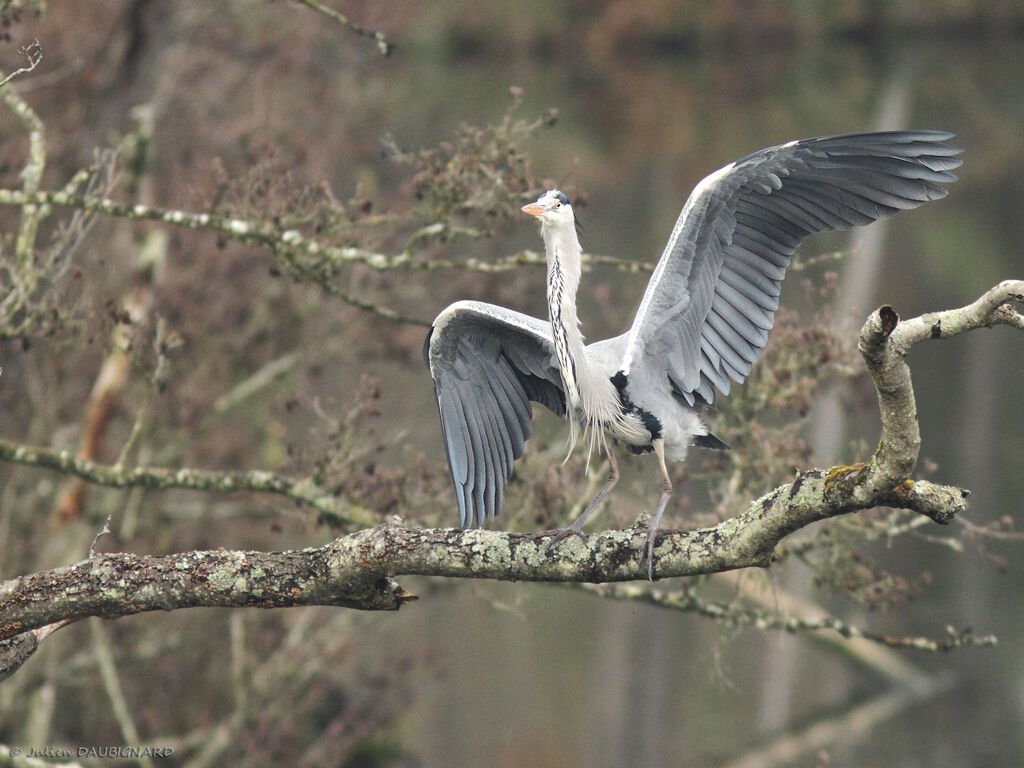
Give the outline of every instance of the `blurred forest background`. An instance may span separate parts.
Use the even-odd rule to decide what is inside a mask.
[[[472,297],[543,315],[543,267],[482,271],[477,266],[540,250],[536,228],[517,207],[555,183],[577,200],[587,252],[653,263],[690,189],[707,173],[758,148],[813,135],[903,127],[955,131],[965,162],[948,198],[859,233],[809,239],[783,292],[784,313],[765,360],[795,380],[762,373],[711,417],[733,454],[699,456],[682,468],[666,524],[686,527],[727,515],[800,468],[868,459],[878,432],[873,396],[855,353],[855,329],[876,305],[889,302],[905,317],[968,303],[999,280],[1024,277],[1024,6],[1009,0],[609,2],[332,3],[363,29],[380,31],[394,51],[299,2],[134,0],[21,2],[4,2],[0,66],[6,74],[25,64],[17,49],[39,39],[44,60],[9,84],[45,124],[46,165],[40,189],[61,189],[78,170],[94,165],[93,191],[121,202],[265,221],[352,251],[354,263],[308,260],[212,231],[59,210],[38,233],[39,288],[0,333],[0,438],[148,466],[270,471],[314,478],[338,498],[339,519],[271,495],[84,487],[46,470],[0,463],[0,580],[81,560],[111,514],[100,549],[160,554],[199,548],[293,549],[327,542],[351,523],[402,514],[410,525],[453,525],[455,517],[430,380],[420,355],[427,322],[452,300]],[[879,635],[943,637],[948,628],[998,636],[999,645],[940,654],[844,641],[832,632],[777,632],[563,587],[403,579],[422,599],[398,614],[367,615],[339,609],[195,610],[80,623],[56,633],[0,691],[0,743],[22,747],[141,743],[174,747],[174,758],[150,764],[296,766],[1018,766],[1024,763],[1024,545],[1015,534],[1024,496],[1024,357],[1020,337],[1003,328],[915,349],[912,362],[924,439],[920,473],[971,489],[969,518],[944,531],[880,513],[813,526],[781,569],[656,587],[695,590],[717,605],[757,607],[761,615],[818,616],[821,610]],[[564,426],[544,412],[497,526],[531,531],[561,520],[592,485],[577,457],[562,465]],[[591,340],[617,333],[629,323],[649,274],[595,264],[581,286],[583,330]],[[625,479],[595,526],[630,525],[652,502],[653,467],[639,458],[625,461]],[[0,189],[22,189],[29,133],[8,105],[0,108]],[[5,259],[16,249],[19,209],[0,206]],[[407,256],[419,268],[374,269],[372,255]]]

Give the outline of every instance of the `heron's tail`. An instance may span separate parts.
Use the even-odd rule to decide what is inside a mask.
[[[712,433],[708,433],[694,436],[693,445],[702,448],[716,450],[731,450],[730,446]]]

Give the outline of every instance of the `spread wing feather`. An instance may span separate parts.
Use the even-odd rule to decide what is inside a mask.
[[[941,184],[957,180],[949,171],[960,165],[960,150],[947,144],[952,134],[928,131],[899,131],[839,136],[793,142],[754,153],[711,174],[697,186],[681,212],[628,333],[623,358],[623,371],[644,364],[666,372],[674,388],[690,402],[713,402],[715,390],[727,395],[731,382],[742,382],[761,352],[772,324],[785,271],[799,242],[811,233],[863,225],[947,195]]]
[[[465,301],[451,305],[437,317],[424,345],[424,355],[434,381],[442,431],[462,526],[482,525],[500,511],[506,482],[511,477],[513,462],[522,455],[525,442],[531,434],[532,401],[541,403],[560,416],[565,414],[565,400],[548,322],[490,304]]]

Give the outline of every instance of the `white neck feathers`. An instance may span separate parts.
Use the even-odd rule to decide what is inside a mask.
[[[576,309],[576,296],[581,274],[581,247],[572,224],[568,226],[544,226],[542,233],[547,253],[547,293],[549,314],[557,358],[561,370],[568,408],[570,426],[569,453],[577,442],[580,427],[588,444],[588,459],[594,448],[605,449],[605,430],[617,431],[623,420],[618,393],[607,374],[594,366],[587,355]]]
[[[561,369],[568,403],[575,409],[581,405],[580,384],[581,377],[585,379],[583,368],[586,364],[584,338],[580,330],[576,307],[576,296],[580,278],[581,248],[574,231],[570,228],[546,225],[543,232],[547,257],[547,294],[549,315],[559,364]]]

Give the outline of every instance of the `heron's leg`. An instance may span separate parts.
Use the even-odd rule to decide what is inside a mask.
[[[641,567],[646,559],[648,568],[648,578],[653,581],[653,549],[655,538],[659,529],[660,521],[673,490],[665,460],[663,439],[657,439],[652,442],[654,452],[658,459],[661,484],[661,496],[657,510],[649,524],[645,547],[641,554],[640,561]]]
[[[554,534],[552,538],[543,549],[546,554],[555,544],[571,535],[583,535],[582,527],[619,480],[619,473],[615,456],[610,446],[607,449],[609,465],[609,472],[604,484],[593,499],[587,505],[575,520],[566,528],[540,532],[530,537],[532,539]]]

